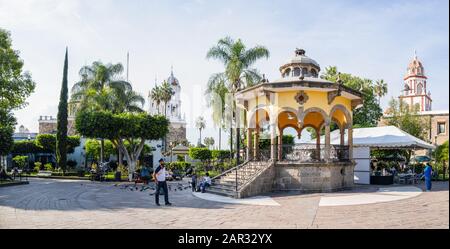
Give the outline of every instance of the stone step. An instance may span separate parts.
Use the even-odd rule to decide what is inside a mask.
[[[220,190],[224,190],[235,191],[236,188],[235,185],[218,184],[214,184],[209,187],[209,188],[214,189]]]
[[[222,189],[216,189],[209,187],[211,188],[207,188],[206,192],[208,193],[215,194],[219,195],[224,196],[235,198],[236,194],[235,191],[231,191]]]
[[[235,179],[231,180],[232,179],[218,179],[214,181],[213,184],[218,184],[229,185],[234,186],[235,184]]]

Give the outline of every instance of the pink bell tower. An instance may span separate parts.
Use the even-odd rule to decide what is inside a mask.
[[[405,102],[411,107],[419,105],[419,111],[431,111],[432,107],[432,103],[431,94],[427,89],[427,78],[425,75],[424,68],[422,64],[418,59],[415,50],[413,60],[409,63],[406,74],[404,78],[404,87],[401,96],[399,96],[399,99]]]

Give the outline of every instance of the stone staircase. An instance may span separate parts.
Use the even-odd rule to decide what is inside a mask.
[[[207,190],[207,192],[215,194],[220,195],[236,198],[240,198],[240,190],[247,185],[256,178],[259,174],[265,170],[270,163],[261,161],[247,161],[240,165],[222,173],[221,175],[217,176],[212,179],[212,184]]]

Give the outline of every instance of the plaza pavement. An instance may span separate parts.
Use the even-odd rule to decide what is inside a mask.
[[[180,190],[176,188],[177,183],[171,183],[170,200],[174,205],[169,207],[163,205],[159,207],[155,206],[151,189],[143,191],[127,188],[122,185],[116,186],[112,183],[104,183],[85,181],[41,179],[32,179],[29,185],[25,185],[0,188],[0,228],[444,228],[449,229],[449,182],[433,182],[433,191],[414,194],[410,197],[397,200],[366,204],[346,205],[319,205],[322,198],[362,195],[366,198],[377,192],[377,186],[357,186],[353,190],[338,193],[318,194],[274,193],[263,199],[269,203],[274,202],[278,205],[250,205],[237,202],[219,202],[196,197],[187,189]],[[163,204],[163,195],[160,200]]]

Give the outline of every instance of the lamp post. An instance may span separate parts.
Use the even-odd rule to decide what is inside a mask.
[[[435,154],[434,152],[435,156],[434,154],[435,160],[436,170],[437,174],[436,179],[439,177],[439,173],[437,165],[437,160],[438,162],[437,155],[437,145],[438,147],[437,142],[437,135],[434,136],[434,137],[436,149],[435,150]]]

